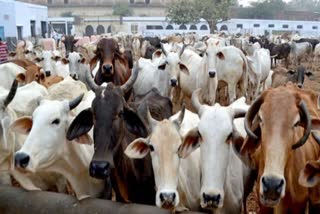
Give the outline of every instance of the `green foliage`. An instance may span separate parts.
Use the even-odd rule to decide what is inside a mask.
[[[216,27],[216,22],[228,19],[229,15],[229,7],[236,4],[238,2],[235,0],[179,0],[174,3],[168,8],[167,13],[167,17],[173,22],[179,24],[197,23],[202,18],[206,19],[208,22],[211,30],[214,30]]]
[[[129,4],[118,3],[114,5],[113,6],[113,15],[120,16],[131,16],[132,14],[132,12],[128,5]]]
[[[318,0],[293,0],[288,3],[288,9],[293,10],[297,10],[301,11],[301,10],[305,11],[320,12],[320,1]]]
[[[286,4],[281,0],[268,0],[261,2],[257,2],[251,3],[251,5],[253,7],[243,8],[239,11],[238,16],[240,18],[259,19],[273,19],[278,13],[286,8]]]

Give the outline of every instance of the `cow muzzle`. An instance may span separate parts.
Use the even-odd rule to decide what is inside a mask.
[[[260,194],[260,202],[265,206],[269,207],[273,207],[277,205],[280,201],[283,195],[284,195],[285,185],[285,180],[282,178],[280,178],[272,176],[264,176],[261,178],[261,182],[260,187],[261,187]]]
[[[208,194],[203,192],[202,195],[202,202],[204,203],[201,203],[202,208],[207,209],[216,209],[220,207],[222,207],[222,199],[221,194]]]
[[[107,64],[103,65],[103,74],[106,75],[111,75],[113,72],[113,66],[110,64]]]
[[[104,161],[92,161],[90,165],[89,170],[90,176],[99,179],[103,179],[103,180],[109,177],[111,174],[110,164],[108,162]]]
[[[172,87],[176,87],[178,85],[178,81],[176,79],[172,79],[171,78],[170,83]]]
[[[51,71],[45,71],[45,73],[46,77],[52,76],[51,75]]]
[[[15,156],[15,166],[19,168],[24,169],[28,166],[30,160],[30,156],[25,153],[21,152],[22,153],[16,153]]]
[[[71,77],[75,80],[79,80],[78,75],[76,74],[70,74]]]
[[[209,71],[208,73],[210,78],[215,78],[216,75],[216,71]]]
[[[160,203],[160,207],[166,209],[173,209],[176,205],[177,193],[173,192],[161,192],[159,195]]]

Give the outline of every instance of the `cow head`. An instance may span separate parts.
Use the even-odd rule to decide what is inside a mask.
[[[307,140],[311,131],[311,127],[312,123],[307,105],[306,103],[310,103],[310,95],[295,87],[291,83],[287,85],[265,91],[255,100],[246,114],[245,123],[245,128],[248,135],[244,143],[237,146],[240,150],[240,153],[245,163],[251,167],[258,170],[258,191],[261,203],[265,206],[272,207],[276,206],[285,195],[286,183],[285,170],[287,171],[291,166],[287,164],[290,157],[295,150],[303,145]]]
[[[100,179],[105,179],[109,177],[112,168],[114,168],[114,156],[119,148],[125,134],[124,130],[126,126],[128,131],[140,136],[147,136],[147,130],[139,116],[129,107],[123,97],[126,92],[131,89],[132,86],[137,77],[138,71],[136,68],[132,75],[126,83],[119,87],[115,86],[111,83],[108,83],[106,87],[96,85],[91,76],[90,72],[87,72],[87,80],[91,89],[95,92],[96,96],[92,103],[91,108],[82,111],[75,119],[70,126],[68,131],[67,138],[70,140],[81,136],[85,134],[94,126],[94,143],[95,151],[91,162],[89,171],[91,176]]]
[[[79,79],[80,65],[85,63],[86,60],[85,59],[80,53],[76,52],[72,52],[68,54],[67,53],[66,58],[63,58],[62,61],[63,64],[69,64],[69,71],[70,75],[73,79],[77,80]]]
[[[175,87],[179,85],[180,73],[181,72],[187,75],[189,75],[189,71],[187,67],[181,62],[181,57],[184,51],[186,46],[184,45],[181,49],[180,51],[175,52],[173,51],[167,52],[162,44],[161,45],[161,52],[160,50],[156,51],[153,55],[156,56],[160,56],[162,52],[163,53],[165,57],[165,59],[163,63],[158,67],[161,70],[165,70],[165,69],[169,72],[170,76],[170,83],[172,87]]]
[[[315,79],[314,78],[314,74],[310,71],[306,71],[305,67],[303,66],[299,66],[296,71],[289,70],[287,73],[287,81],[290,81],[294,83],[297,83],[298,87],[301,88],[303,87],[304,81],[305,76],[306,76],[311,80]]]
[[[103,38],[105,39],[101,39],[97,45],[96,54],[95,58],[96,57],[99,61],[100,59],[100,71],[103,77],[108,77],[112,75],[113,75],[114,71],[114,66],[113,68],[115,58],[116,59],[122,59],[121,54],[119,50],[119,46],[117,42],[114,39],[110,38]]]
[[[75,44],[76,44],[78,40],[73,37],[75,36],[65,36],[63,40],[62,38],[62,42],[64,43],[66,51],[66,54],[68,54],[74,51],[75,49]]]
[[[217,76],[217,71],[216,64],[217,60],[223,60],[225,59],[224,54],[223,52],[219,51],[218,47],[220,47],[220,45],[221,41],[216,39],[211,38],[206,41],[207,47],[206,51],[205,52],[204,57],[203,59],[205,60],[207,67],[207,71],[210,78],[216,78]]]
[[[31,65],[29,65],[25,67],[26,71],[25,73],[19,73],[16,78],[19,82],[30,83],[33,81],[40,83],[40,81],[42,77],[43,73],[41,71],[41,67],[40,67],[35,64]]]
[[[177,190],[180,164],[180,158],[178,155],[178,150],[182,140],[179,132],[180,126],[184,117],[185,109],[184,107],[180,112],[178,117],[172,116],[171,118],[160,121],[154,120],[148,110],[148,121],[151,127],[152,133],[146,138],[139,138],[135,140],[126,148],[125,153],[128,157],[135,159],[144,158],[147,154],[151,154],[152,163],[157,191],[156,196],[156,205],[161,208],[172,209],[176,208],[180,202],[179,194]]]
[[[179,149],[179,155],[182,157],[186,157],[197,148],[200,147],[201,159],[201,178],[200,203],[202,208],[211,209],[221,208],[224,204],[226,175],[229,163],[231,150],[233,149],[231,145],[231,140],[237,140],[241,137],[233,124],[233,119],[244,116],[248,108],[245,103],[245,98],[240,98],[228,107],[224,107],[217,104],[213,106],[201,105],[199,101],[199,89],[192,94],[192,102],[197,111],[200,118],[200,121],[197,127],[189,132],[186,136],[183,143]]]
[[[46,76],[50,76],[52,73],[56,71],[56,62],[62,58],[56,54],[52,51],[43,51],[41,57],[38,57],[34,59],[36,62],[40,64],[40,65],[43,69],[46,75]]]
[[[32,117],[23,117],[16,120],[11,126],[11,127],[15,132],[28,135],[23,145],[20,150],[15,153],[15,164],[18,169],[34,172],[45,169],[61,159],[66,146],[64,142],[66,142],[66,134],[69,123],[69,112],[81,102],[83,94],[71,101],[60,101],[42,100],[40,104],[33,113]]]
[[[9,130],[10,126],[10,124],[14,118],[13,117],[15,114],[11,112],[13,111],[8,109],[8,106],[13,99],[16,93],[18,86],[18,82],[15,80],[12,85],[10,90],[8,94],[1,94],[0,97],[0,134],[1,132],[0,139],[0,148],[1,152],[0,163],[1,163],[9,157],[15,149],[14,138]]]

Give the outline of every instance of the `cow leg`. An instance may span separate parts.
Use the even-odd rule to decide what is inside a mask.
[[[229,104],[231,104],[236,98],[236,88],[237,84],[236,83],[230,84],[228,82],[228,90]]]

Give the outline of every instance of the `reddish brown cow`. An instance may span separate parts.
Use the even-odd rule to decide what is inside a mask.
[[[317,97],[314,92],[300,89],[291,83],[284,86],[264,91],[254,102],[246,115],[245,126],[248,135],[245,141],[239,139],[234,141],[236,148],[240,150],[240,156],[245,163],[252,168],[258,171],[257,190],[261,205],[261,213],[304,213],[310,199],[309,211],[315,211],[315,201],[313,196],[318,189],[309,189],[298,184],[299,173],[304,167],[308,160],[315,160],[320,155],[320,149],[316,141],[313,137],[309,136],[315,120],[311,120],[311,116],[318,117],[317,108]]]
[[[95,77],[96,84],[100,85],[104,82],[112,82],[116,85],[123,85],[129,78],[131,74],[131,70],[127,61],[124,55],[120,52],[119,47],[117,43],[114,39],[110,38],[102,38],[97,45],[96,53],[95,57],[91,60],[90,65],[92,71],[95,66],[97,62],[101,62],[99,68]]]

